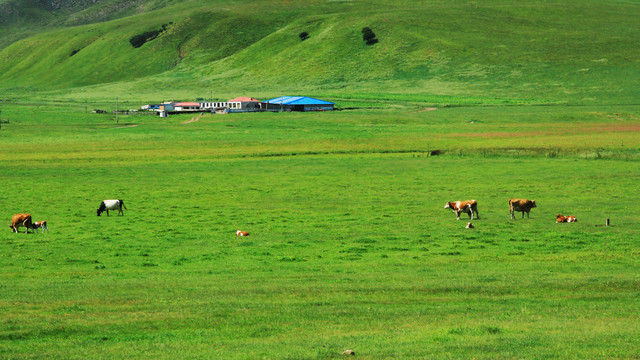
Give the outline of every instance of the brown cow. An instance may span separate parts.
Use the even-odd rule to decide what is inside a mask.
[[[236,232],[236,236],[249,236],[249,233],[247,231],[243,231],[239,230]]]
[[[38,229],[41,229],[43,234],[44,233],[46,229],[47,233],[49,231],[48,229],[47,222],[45,221],[37,221],[33,223],[36,228],[36,232],[38,232]]]
[[[519,211],[522,212],[522,218],[524,218],[524,213],[526,212],[529,219],[529,213],[531,209],[536,207],[536,203],[535,200],[519,199],[509,199],[508,204],[509,202],[509,207],[511,215],[511,219],[515,219],[514,214],[515,211]]]
[[[27,234],[29,229],[36,229],[36,227],[32,222],[32,218],[30,214],[22,213],[21,214],[17,214],[13,215],[12,220],[10,227],[12,230],[12,232],[18,233],[18,228],[22,226],[26,228],[25,234],[26,232]]]
[[[569,216],[565,216],[558,214],[556,218],[557,219],[556,223],[564,223],[577,222],[577,218],[575,216],[571,215]]]
[[[456,215],[458,220],[460,220],[460,213],[463,212],[468,213],[470,220],[473,220],[473,214],[476,214],[477,219],[479,219],[479,216],[477,208],[477,200],[469,200],[467,201],[461,201],[447,202],[444,207],[446,209],[451,209]]]

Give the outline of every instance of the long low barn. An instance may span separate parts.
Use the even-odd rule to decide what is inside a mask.
[[[173,104],[174,110],[174,111],[179,112],[185,112],[202,111],[200,103],[194,102],[179,102]]]
[[[296,96],[283,96],[262,102],[262,109],[269,111],[327,111],[334,110],[334,103],[308,97]]]

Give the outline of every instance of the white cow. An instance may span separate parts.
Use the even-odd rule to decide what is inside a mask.
[[[118,215],[122,215],[123,217],[123,212],[122,208],[123,208],[127,209],[122,200],[103,200],[97,210],[97,216],[101,216],[102,212],[106,211],[108,216],[109,216],[109,210],[118,210]]]

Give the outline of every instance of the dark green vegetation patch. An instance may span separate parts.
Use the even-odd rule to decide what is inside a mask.
[[[362,29],[362,33],[363,39],[367,45],[372,45],[378,43],[378,39],[377,39],[375,34],[371,28],[367,27],[366,27]]]
[[[167,27],[171,24],[163,24],[160,29],[148,31],[134,36],[129,40],[130,44],[135,48],[139,48],[147,42],[153,40],[167,30]]]

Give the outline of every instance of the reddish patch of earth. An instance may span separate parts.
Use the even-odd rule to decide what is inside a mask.
[[[456,133],[450,134],[450,136],[459,137],[479,137],[483,138],[502,137],[523,137],[545,135],[558,135],[564,133],[571,133],[575,134],[584,133],[620,132],[640,132],[640,124],[597,124],[592,126],[583,124],[569,124],[564,128],[560,128],[555,131],[540,131],[518,132],[495,132],[473,133]]]

